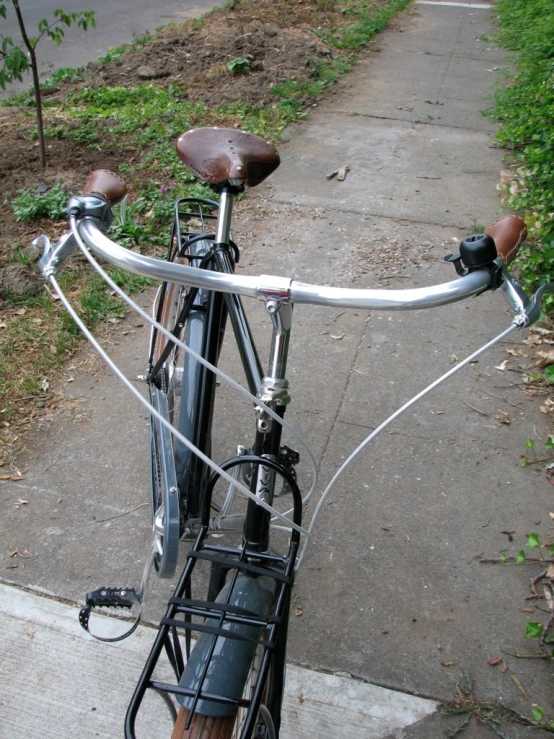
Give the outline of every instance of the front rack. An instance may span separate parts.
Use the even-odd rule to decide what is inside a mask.
[[[187,557],[185,568],[160,624],[159,631],[128,709],[125,722],[125,739],[135,739],[135,721],[146,692],[150,690],[166,696],[167,705],[172,705],[171,696],[188,710],[188,724],[197,712],[207,715],[228,716],[244,710],[241,720],[241,737],[249,736],[254,727],[272,659],[284,659],[284,655],[276,655],[278,644],[286,643],[288,616],[298,542],[294,536],[286,555],[263,554],[246,548],[229,548],[206,543],[208,528],[203,527]],[[192,598],[191,578],[198,561],[208,562],[228,581],[218,600],[196,600]],[[268,611],[256,612],[238,605],[241,578],[247,578],[253,582],[268,579],[273,585],[272,603]],[[225,641],[227,650],[235,651],[235,661],[251,664],[255,656],[257,667],[254,676],[244,676],[252,682],[247,687],[227,678],[223,684],[218,679],[216,662],[222,648]],[[164,651],[175,675],[176,682],[163,682],[153,678],[154,671]],[[200,634],[196,647],[199,651],[191,671],[190,664],[193,631]],[[192,621],[200,616],[204,621]]]
[[[175,719],[177,715],[173,698],[188,712],[185,728],[190,726],[196,713],[209,716],[225,717],[232,722],[240,710],[240,739],[251,736],[262,700],[279,709],[273,713],[279,721],[289,611],[296,559],[300,543],[299,531],[292,528],[286,553],[278,554],[257,551],[244,540],[240,547],[232,547],[209,544],[208,539],[213,490],[220,476],[215,472],[204,489],[201,528],[189,553],[180,579],[160,624],[156,638],[129,706],[125,721],[125,739],[135,739],[135,723],[139,709],[148,690],[162,695]],[[292,497],[293,522],[300,527],[302,518],[302,496],[294,475],[279,463],[264,457],[249,455],[226,460],[221,469],[229,469],[245,462],[272,468],[288,483]],[[211,571],[206,601],[192,598],[192,576],[200,561],[209,564]],[[164,682],[152,677],[164,653],[177,682]],[[272,667],[274,680],[267,695],[263,693]],[[195,631],[199,634],[193,650],[192,635]]]

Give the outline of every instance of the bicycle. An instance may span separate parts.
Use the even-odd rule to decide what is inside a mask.
[[[69,199],[70,230],[53,246],[44,235],[34,242],[44,249],[40,269],[86,336],[128,388],[150,411],[152,547],[140,590],[104,588],[89,594],[80,615],[81,624],[89,631],[91,615],[104,608],[139,609],[145,598],[148,574],[152,565],[160,577],[172,577],[177,567],[180,542],[189,538],[193,542],[125,718],[125,737],[134,738],[136,718],[147,690],[162,695],[175,722],[172,738],[279,737],[285,674],[285,658],[292,585],[305,550],[302,537],[311,533],[322,504],[340,474],[378,433],[426,394],[517,329],[537,321],[544,292],[554,292],[554,284],[543,285],[529,300],[507,268],[527,234],[524,222],[516,216],[505,216],[461,243],[459,253],[446,258],[455,268],[458,278],[438,286],[402,290],[331,288],[270,276],[237,276],[234,269],[241,255],[231,236],[233,199],[247,186],[257,186],[280,165],[277,149],[259,137],[232,129],[202,128],[184,133],[177,141],[177,154],[196,176],[219,194],[219,201],[194,198],[177,201],[166,261],[142,256],[123,249],[107,237],[112,207],[126,195],[126,185],[114,174],[102,170],[91,174],[83,196]],[[509,327],[405,404],[374,431],[350,455],[325,489],[307,528],[302,525],[303,510],[315,489],[317,477],[313,456],[314,482],[303,496],[297,478],[298,452],[281,443],[284,427],[310,455],[304,443],[283,419],[290,400],[286,371],[294,302],[361,310],[405,310],[436,307],[499,288],[516,314]],[[60,288],[55,276],[60,265],[77,247],[119,296],[152,324],[146,382],[149,400],[125,377],[86,328]],[[236,455],[217,465],[211,458],[216,378],[223,379],[254,404],[255,430],[252,447],[240,446]],[[89,251],[123,269],[160,280],[151,317],[114,283]],[[262,299],[272,327],[267,373],[263,369],[240,297]],[[217,368],[228,318],[232,327],[249,390],[245,390]],[[153,678],[164,653],[174,675],[174,681]],[[123,635],[100,637],[107,641],[127,637],[139,624],[140,613]],[[212,535],[237,537],[239,544],[212,543]],[[207,593],[204,599],[193,598],[192,579]],[[293,501],[279,511],[276,500]]]

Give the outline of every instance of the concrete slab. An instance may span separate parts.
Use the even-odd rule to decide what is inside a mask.
[[[501,153],[491,147],[489,136],[481,132],[380,120],[370,120],[361,116],[333,116],[335,121],[330,125],[321,119],[312,119],[310,126],[292,129],[290,143],[283,152],[283,165],[273,177],[274,198],[279,202],[347,210],[351,212],[431,224],[468,228],[473,223],[490,223],[498,207],[496,188],[501,161]],[[326,173],[347,163],[352,169],[343,183],[325,180]],[[484,197],[476,198],[475,192],[482,192]],[[324,141],[325,158],[321,156]]]
[[[0,739],[8,739],[39,734],[45,738],[79,736],[83,738],[121,736],[126,709],[154,638],[155,630],[142,626],[126,641],[115,644],[102,644],[89,637],[78,624],[77,609],[64,603],[0,584],[0,646],[3,657],[0,669]],[[381,739],[396,729],[418,722],[435,711],[435,702],[384,689],[342,676],[310,671],[289,664],[281,736],[286,739],[331,735],[340,731],[346,739]],[[154,697],[146,702],[137,719],[137,735],[144,739],[157,739],[171,734],[172,724],[167,710],[159,699]],[[168,672],[157,675],[160,680],[171,678]]]
[[[401,47],[394,42],[394,33],[386,32],[378,37],[376,44],[379,49],[390,49],[397,56],[411,52],[420,55],[433,55],[479,59],[506,64],[506,54],[495,45],[493,32],[490,26],[490,13],[488,9],[481,9],[468,5],[446,6],[436,2],[431,6],[416,2],[412,7],[409,18],[404,17],[400,22],[400,28],[403,35]]]
[[[522,542],[529,531],[539,529],[543,534],[549,529],[546,520],[538,527],[535,511],[548,508],[548,492],[544,483],[531,487],[514,460],[507,465],[506,454],[422,436],[405,427],[378,440],[342,479],[326,502],[295,590],[304,613],[292,621],[289,652],[303,664],[334,670],[346,667],[353,674],[385,686],[449,700],[453,694],[455,681],[467,668],[480,700],[501,702],[524,712],[530,710],[510,675],[515,674],[535,702],[551,704],[547,665],[508,656],[530,652],[523,633],[529,616],[522,612],[529,575],[521,568],[502,568],[478,563],[479,555],[496,556],[508,545],[506,531]],[[351,449],[364,438],[366,429],[337,422],[322,468],[326,478],[344,461],[344,449]],[[500,655],[508,666],[508,671],[494,670],[487,661]]]

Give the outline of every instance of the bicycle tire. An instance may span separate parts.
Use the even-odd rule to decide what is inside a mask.
[[[202,504],[201,489],[209,472],[203,463],[182,443],[174,441],[169,432],[158,420],[150,418],[152,511],[156,570],[160,577],[172,577],[176,569],[180,538],[188,518],[197,516]],[[213,414],[213,395],[215,384],[213,377],[199,362],[170,341],[166,335],[153,329],[150,351],[150,386],[153,405],[186,437],[209,456],[211,451],[211,426]],[[214,331],[213,322],[224,324],[226,315],[222,300],[212,293],[164,282],[159,288],[154,307],[154,316],[163,327],[185,343],[193,350],[210,361],[217,361],[222,339],[221,325]],[[212,247],[209,240],[199,239],[186,251],[187,257],[178,256],[185,250],[176,251],[172,260],[184,263],[204,259]],[[181,325],[182,312],[188,300],[190,304],[187,317]],[[218,345],[213,347],[214,332]]]
[[[224,695],[236,698],[240,696],[249,701],[253,700],[265,651],[263,644],[259,643],[250,654],[248,644],[231,637],[217,652],[217,667],[214,674],[214,681],[206,686],[207,691],[218,695],[221,688]],[[172,735],[173,739],[241,739],[248,713],[248,708],[232,708],[200,699],[189,728],[186,728],[190,706],[181,705]],[[249,735],[267,739],[275,739],[278,735],[280,724],[280,715],[284,682],[285,654],[282,647],[286,642],[286,624],[279,636],[280,648],[276,649],[272,656],[262,693],[262,698],[253,733]],[[221,591],[217,600],[239,606],[252,613],[270,613],[275,601],[268,578],[251,578],[240,576],[238,582],[243,583],[236,588],[228,583]],[[207,652],[214,638],[208,634],[202,634],[197,641],[187,663],[187,670],[191,668],[192,683],[189,679],[179,683],[191,687],[203,671]],[[235,624],[228,626],[230,632],[240,635],[249,641],[260,638],[261,633],[251,626],[239,626]],[[239,690],[235,691],[232,685],[239,686]],[[259,731],[263,725],[267,731]]]
[[[186,729],[189,712],[186,708],[181,707],[177,716],[171,739],[240,739],[241,735],[240,719],[236,716],[216,717],[195,713],[190,726]],[[255,736],[264,739],[275,739],[278,735],[275,729],[275,723],[280,727],[280,708],[278,717],[274,716],[266,705],[273,729],[267,729],[267,719],[259,712],[258,719],[265,722],[266,730],[265,735],[257,732]],[[275,665],[271,665],[264,694],[269,695],[271,691]],[[244,696],[250,692],[252,685],[251,681],[245,687]],[[261,726],[258,722],[256,726]]]

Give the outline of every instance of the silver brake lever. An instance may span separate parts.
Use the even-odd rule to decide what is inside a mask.
[[[39,267],[44,277],[48,278],[56,274],[58,265],[66,259],[78,246],[72,231],[69,231],[62,235],[55,245],[52,245],[49,238],[43,233],[33,241],[32,245],[36,248],[44,252],[39,262]]]
[[[541,303],[542,299],[545,294],[554,294],[554,282],[549,282],[539,287],[528,303],[527,313],[530,326],[540,319],[541,312]]]
[[[545,294],[554,294],[554,283],[547,283],[538,288],[534,295],[530,299],[526,294],[517,280],[513,278],[505,267],[502,276],[503,279],[501,289],[505,297],[515,314],[513,323],[520,328],[526,327],[534,324],[539,320],[541,313],[541,300]]]

